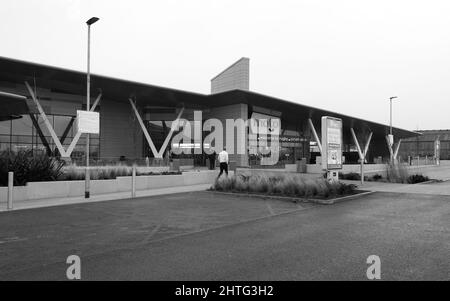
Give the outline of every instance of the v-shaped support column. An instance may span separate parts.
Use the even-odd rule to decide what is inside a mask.
[[[44,121],[44,123],[52,138],[58,150],[62,157],[70,157],[71,154],[81,135],[81,133],[77,132],[67,150],[64,149],[53,127],[47,117],[32,89],[29,84],[25,80],[25,85],[28,90],[31,97],[36,106],[41,117]],[[99,102],[101,98],[102,94],[99,94],[97,98],[89,111],[94,111]]]
[[[365,183],[364,182],[364,164],[373,133],[371,131],[364,147],[364,151],[363,152],[359,143],[353,128],[351,128],[351,133],[359,155],[361,167],[360,165],[360,172],[361,184]]]
[[[322,145],[320,140],[316,131],[313,123],[311,119],[309,117],[308,122],[309,124],[315,140],[318,146],[321,156],[323,155],[322,152]]]
[[[132,99],[130,97],[129,101],[134,112],[143,132],[149,146],[155,158],[163,158],[163,155],[166,148],[172,136],[174,131],[178,128],[180,119],[181,116],[184,111],[184,107],[182,108],[177,116],[176,120],[172,122],[170,131],[163,144],[160,150],[158,151],[155,146],[141,117]]]
[[[389,136],[386,136],[386,142],[388,146],[389,151],[391,159],[391,164],[395,164],[397,160],[397,157],[399,149],[402,139],[399,139],[396,145],[395,142],[392,146],[390,145]]]

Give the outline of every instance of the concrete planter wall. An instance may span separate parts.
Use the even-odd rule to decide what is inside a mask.
[[[63,181],[41,182],[31,182],[24,186],[15,186],[13,192],[13,197],[14,201],[21,201],[58,198],[75,197],[84,196],[84,187],[85,183],[83,179],[82,181]],[[180,175],[139,176],[136,177],[136,190],[143,190],[181,186],[203,184],[212,184],[219,171],[186,172]],[[90,185],[91,191],[91,195],[107,194],[111,193],[131,191],[131,176],[126,177],[118,177],[112,180],[92,180]],[[7,202],[7,187],[0,187],[0,202]]]

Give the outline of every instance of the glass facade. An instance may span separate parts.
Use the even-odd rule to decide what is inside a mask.
[[[167,145],[166,152],[163,157],[167,159],[168,153],[171,153],[170,157],[172,158],[180,159],[182,165],[206,166],[206,156],[204,153],[200,154],[194,154],[194,147],[199,147],[200,149],[201,145],[196,145],[192,142],[177,146],[183,148],[188,148],[190,151],[190,153],[173,154],[172,150],[174,147],[170,140]],[[171,129],[172,123],[174,121],[160,120],[146,120],[144,122],[146,126],[150,136],[157,150],[160,150],[163,144]],[[144,152],[144,157],[154,158],[153,154],[144,136],[144,142],[143,143],[144,149],[143,154]],[[184,129],[180,128],[182,130],[174,131],[172,138]],[[172,120],[176,119],[175,113]],[[191,126],[191,132],[193,129]]]
[[[309,133],[303,133],[301,121],[287,122],[280,118],[281,121],[279,140],[279,157],[276,166],[282,166],[286,164],[295,164],[297,160],[304,158],[309,159],[310,153],[310,144]],[[172,122],[176,119],[177,115],[174,108],[170,113],[167,109],[155,108],[149,108],[149,114],[144,115],[146,119],[144,123],[157,150],[160,150],[171,129]],[[257,166],[262,165],[261,161],[266,157],[270,157],[269,153],[265,155],[258,152],[258,145],[262,142],[258,139],[268,138],[269,141],[273,139],[271,135],[260,137],[261,135],[257,133],[252,135],[252,127],[250,126],[247,133],[249,134],[248,147],[248,164],[251,166]],[[196,145],[192,139],[191,143],[184,143],[178,147],[189,149],[190,153],[188,154],[183,153],[179,155],[171,154],[171,158],[177,158],[183,160],[184,165],[205,166],[208,162],[207,157],[204,151],[200,154],[194,154],[194,148],[198,147],[201,148],[201,145]],[[154,158],[153,154],[143,134],[143,157]],[[261,113],[251,112],[249,117],[257,120],[264,119],[279,118]],[[186,109],[182,117],[190,121],[193,120],[193,109]],[[176,147],[170,140],[165,151],[169,152]],[[210,133],[202,131],[201,142]],[[172,138],[180,132],[176,130],[173,134]],[[163,158],[167,158],[167,153],[165,153]],[[195,137],[192,131],[191,138]],[[191,129],[193,132],[193,124],[191,124]],[[202,128],[205,121],[204,119],[202,123]]]
[[[26,150],[32,150],[38,153],[49,153],[56,154],[57,148],[48,130],[39,114],[28,115],[28,114],[15,119],[0,121],[0,150],[4,151],[7,150],[15,151]],[[74,116],[56,115],[46,114],[47,118],[54,129],[64,148],[67,149],[76,133],[73,122]],[[90,134],[90,154],[92,158],[99,158],[99,135]],[[84,156],[86,139],[83,134],[82,134],[70,157],[77,158]]]
[[[279,158],[276,165],[294,164],[298,160],[309,157],[309,139],[304,134],[299,126],[283,121],[282,118],[260,113],[253,112],[250,117],[251,118],[257,120],[265,119],[269,120],[273,118],[280,118],[281,124],[278,138],[279,148]],[[259,143],[260,135],[258,134],[253,137],[249,137],[249,166],[261,165],[261,160],[264,155],[259,154],[255,154]],[[269,141],[273,139],[272,137],[268,137]],[[250,126],[250,134],[252,130]]]

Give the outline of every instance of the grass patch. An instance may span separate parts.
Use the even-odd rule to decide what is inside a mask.
[[[217,179],[210,189],[212,191],[235,192],[285,196],[294,197],[325,199],[354,194],[356,186],[352,184],[347,184],[339,182],[331,183],[324,179],[305,179],[300,176],[291,174],[276,175],[264,174],[241,174]]]
[[[395,183],[413,184],[418,183],[429,181],[428,177],[421,174],[417,174],[409,175],[407,168],[400,164],[392,165],[394,164],[390,164],[388,165],[387,166],[387,176],[386,178],[388,182]]]

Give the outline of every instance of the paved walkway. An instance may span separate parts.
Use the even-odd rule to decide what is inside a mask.
[[[439,166],[429,166],[412,170],[410,174],[418,173],[427,176],[431,179],[439,180],[441,182],[433,182],[413,184],[399,184],[395,183],[373,182],[366,181],[362,186],[359,181],[344,180],[341,182],[356,184],[359,189],[371,191],[403,193],[423,194],[440,195],[450,195],[450,165],[446,164]]]
[[[407,193],[420,194],[443,195],[450,195],[450,181],[440,182],[435,183],[413,184],[399,184],[393,183],[371,182],[366,182],[362,186],[359,181],[354,181],[344,180],[343,182],[347,183],[351,183],[357,185],[358,189],[371,191],[382,192]]]
[[[428,166],[414,170],[410,173],[420,173],[434,179],[444,180],[444,182],[437,183],[419,184],[410,185],[406,184],[399,184],[376,182],[366,182],[362,187],[359,181],[354,181],[344,180],[343,182],[356,184],[359,188],[364,190],[385,192],[408,193],[443,195],[450,195],[450,162],[445,163],[440,166]],[[83,197],[61,198],[14,202],[13,206],[15,210],[35,208],[55,206],[82,203],[87,203],[123,199],[131,198],[130,192],[97,195],[93,195],[88,200]],[[153,196],[177,193],[200,191],[208,189],[212,184],[201,184],[197,185],[182,186],[141,191],[136,192],[136,197]],[[308,178],[320,178],[322,174],[296,174]],[[6,203],[0,203],[0,212],[7,211]],[[253,173],[266,172],[273,172],[273,170],[249,170]]]
[[[44,199],[27,201],[13,202],[13,210],[17,210],[35,208],[55,206],[82,203],[88,203],[106,201],[131,198],[131,192],[122,192],[120,193],[105,194],[97,195],[93,195],[88,199],[81,197],[64,198]],[[200,191],[208,189],[212,184],[200,184],[198,185],[177,186],[166,188],[154,189],[142,191],[136,191],[136,197],[154,196],[161,195],[178,193]],[[0,203],[0,212],[7,211],[6,203]]]

